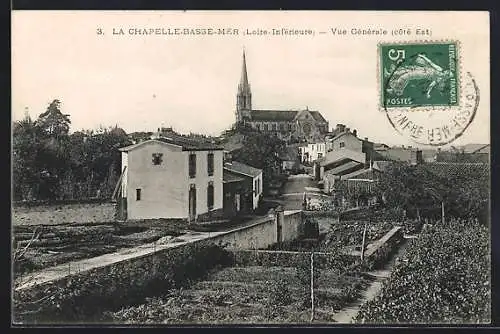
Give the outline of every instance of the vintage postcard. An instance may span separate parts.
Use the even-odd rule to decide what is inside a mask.
[[[488,12],[288,11],[12,11],[12,325],[202,325],[377,324],[410,326],[418,324],[474,325],[491,323],[490,234],[490,83],[489,16]]]

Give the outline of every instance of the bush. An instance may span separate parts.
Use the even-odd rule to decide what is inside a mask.
[[[472,220],[452,220],[443,225],[439,223],[424,230],[417,239],[411,240],[406,251],[406,259],[396,265],[390,277],[385,283],[381,294],[373,300],[362,306],[355,321],[362,323],[481,323],[490,321],[490,257],[488,228]]]
[[[282,279],[277,280],[279,281],[273,281],[271,284],[271,290],[270,295],[268,299],[268,306],[284,306],[289,305],[293,300],[289,288],[288,289],[289,284],[286,280]]]

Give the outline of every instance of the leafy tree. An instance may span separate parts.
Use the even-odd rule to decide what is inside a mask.
[[[56,99],[51,102],[45,112],[39,115],[35,122],[28,118],[13,123],[13,147],[12,151],[13,169],[13,193],[15,200],[47,199],[49,200],[94,197],[99,190],[102,197],[110,196],[121,172],[121,155],[117,148],[132,144],[126,133],[123,129],[117,127],[107,128],[102,127],[96,130],[83,130],[69,134],[70,122],[69,115],[61,113],[61,102]]]
[[[62,113],[60,109],[61,107],[61,103],[58,99],[54,99],[49,105],[46,111],[39,116],[37,122],[37,126],[41,128],[44,133],[48,136],[52,136],[57,138],[68,135],[71,123],[69,115]]]
[[[236,150],[233,154],[233,159],[263,170],[263,177],[264,191],[267,191],[267,187],[273,176],[279,173],[281,162],[280,155],[284,152],[286,147],[285,142],[275,136],[262,133],[247,127],[241,127],[236,130],[244,135],[242,148]]]

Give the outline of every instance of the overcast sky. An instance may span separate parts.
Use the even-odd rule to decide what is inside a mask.
[[[313,12],[131,12],[59,12],[13,11],[12,16],[12,112],[14,120],[22,118],[26,106],[33,119],[44,111],[51,100],[61,99],[63,112],[71,115],[72,131],[117,125],[128,131],[153,131],[160,126],[173,126],[177,131],[216,134],[229,127],[234,120],[237,86],[241,72],[242,48],[246,49],[248,74],[252,89],[254,109],[303,109],[320,110],[332,127],[339,122],[358,130],[359,136],[390,144],[411,144],[409,140],[396,133],[378,109],[377,60],[377,42],[424,39],[459,39],[462,44],[462,67],[471,72],[481,90],[481,102],[473,123],[455,145],[470,143],[489,143],[489,25],[487,13],[441,12],[437,13]],[[178,28],[239,28],[238,36],[138,36],[129,34],[129,28]],[[243,36],[244,29],[268,28],[314,29],[316,36]],[[328,29],[335,28],[386,28],[389,36],[333,36]],[[390,31],[400,27],[411,28],[414,35],[405,37],[390,36]],[[415,28],[432,29],[432,36],[414,36]],[[117,33],[121,27],[126,35],[113,35],[113,28]],[[97,28],[103,28],[104,35],[97,35]]]

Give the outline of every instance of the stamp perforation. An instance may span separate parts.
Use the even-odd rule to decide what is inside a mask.
[[[384,87],[381,69],[382,65],[381,62],[381,58],[382,47],[389,45],[414,45],[423,44],[421,45],[430,44],[455,44],[456,50],[455,67],[458,74],[456,77],[457,79],[457,101],[459,106],[461,97],[460,90],[461,84],[464,80],[464,76],[462,58],[462,46],[460,40],[450,39],[435,39],[431,40],[423,39],[418,40],[392,41],[385,41],[377,43],[377,63],[376,70],[378,94],[378,103],[380,111],[387,111],[384,105],[383,100],[384,95],[383,92]],[[418,106],[413,107],[408,107],[408,111],[415,112],[424,110]],[[436,105],[440,109],[448,109],[454,106]]]

